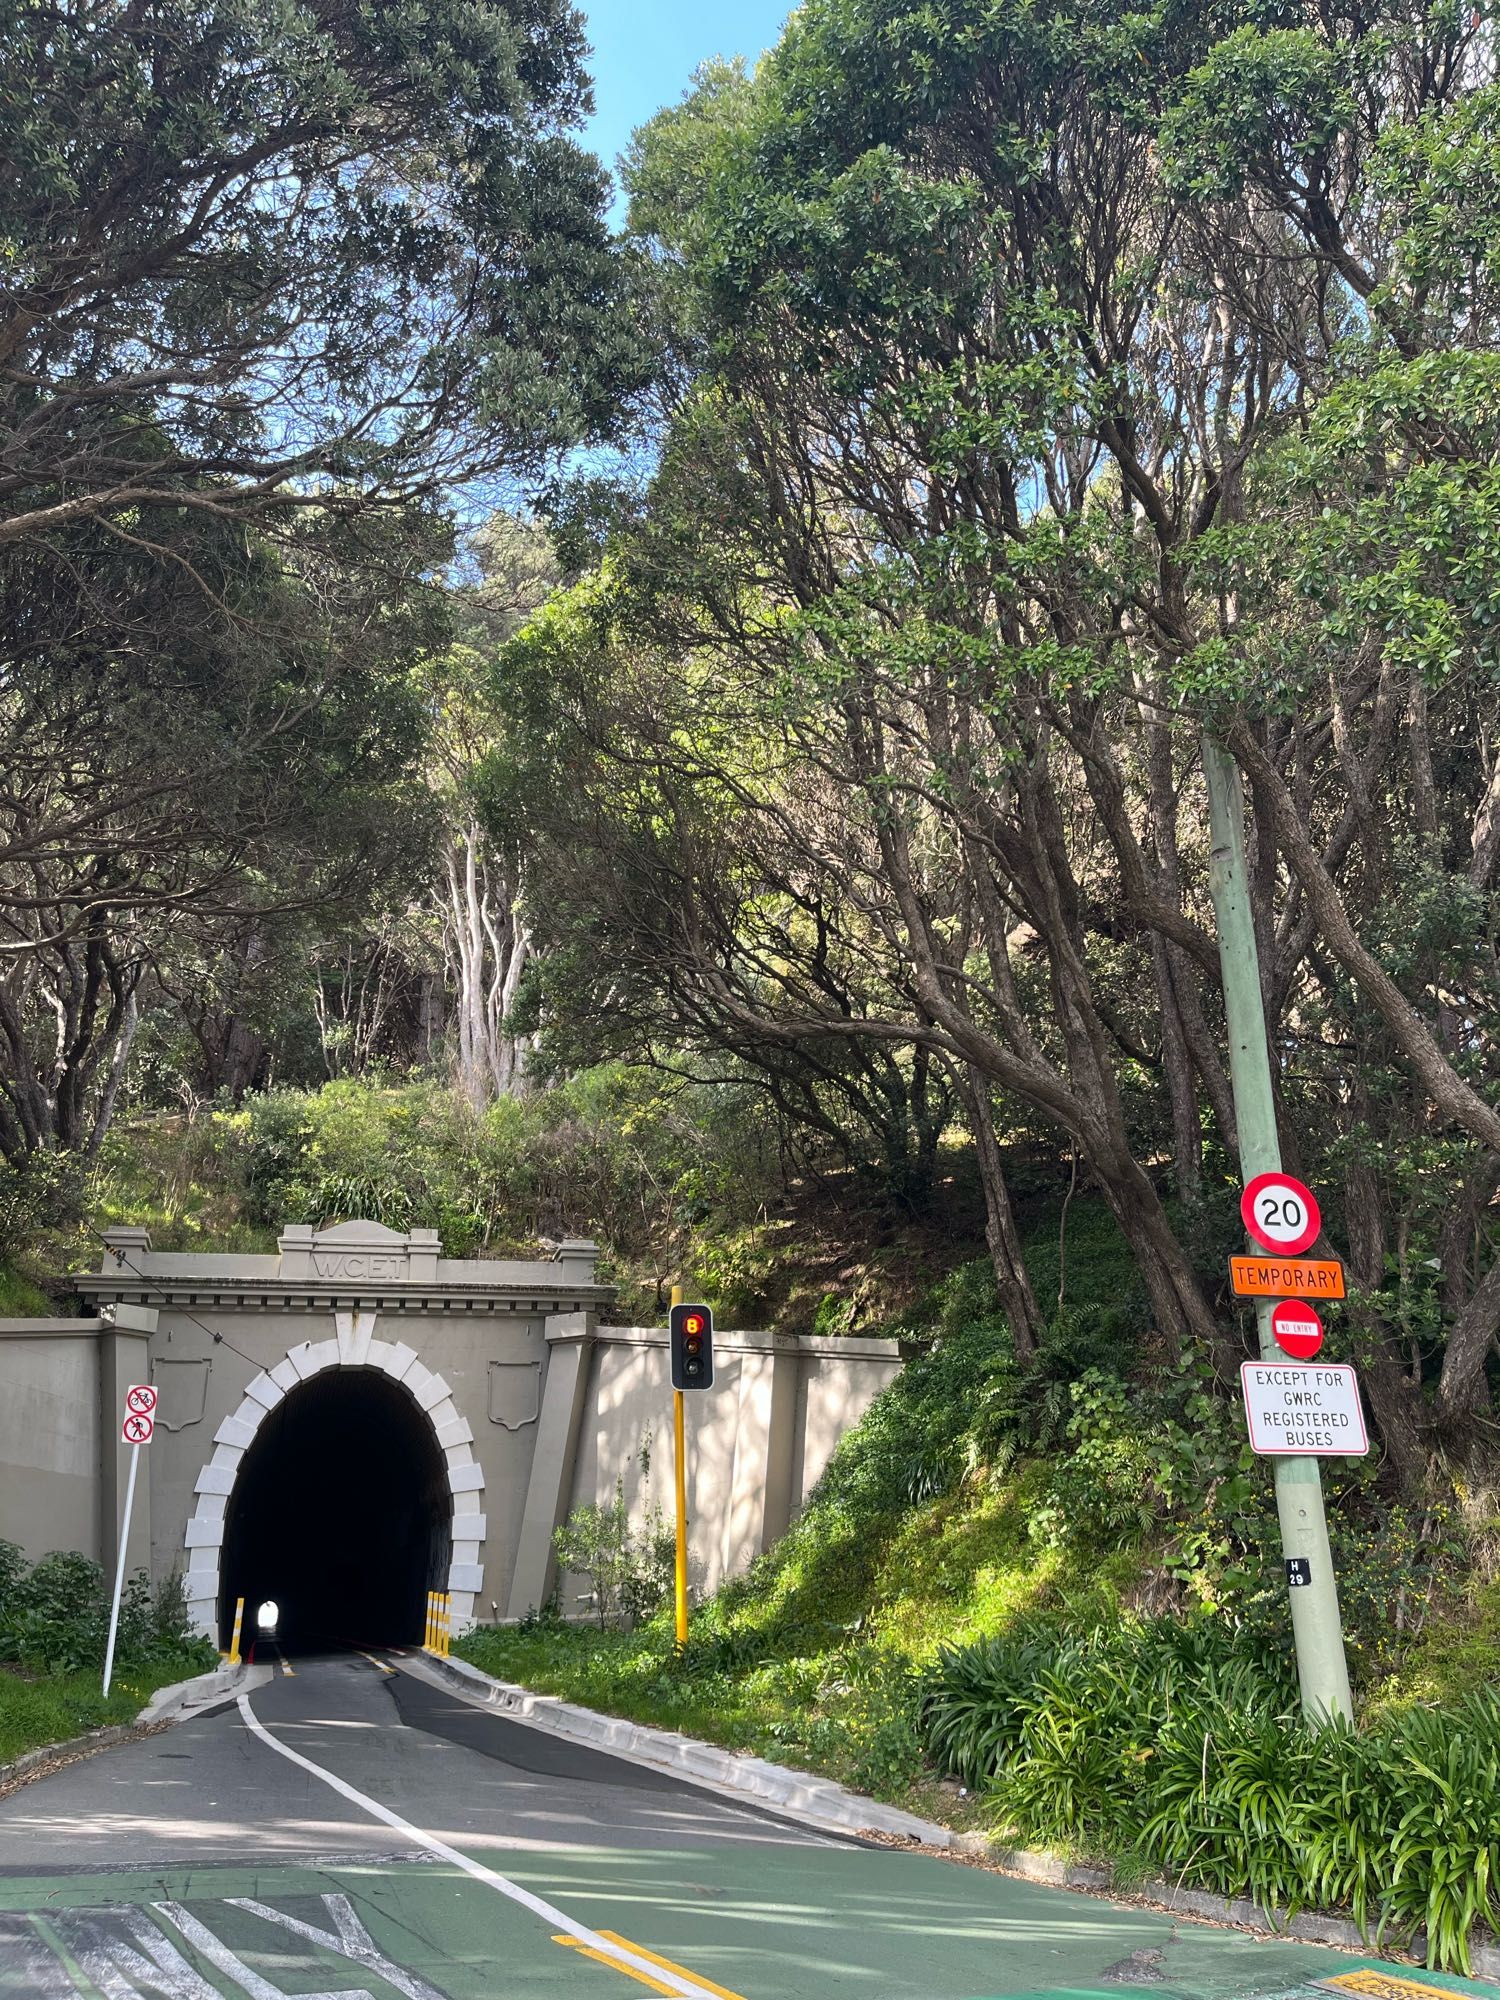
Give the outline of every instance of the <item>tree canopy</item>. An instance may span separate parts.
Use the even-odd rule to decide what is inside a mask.
[[[810,0],[746,88],[714,75],[640,136],[628,166],[664,326],[659,461],[644,500],[624,510],[604,568],[502,656],[501,685],[534,760],[510,799],[531,799],[535,908],[559,1024],[634,993],[696,1043],[800,1074],[826,1106],[851,1072],[893,1063],[914,1106],[935,1067],[964,1103],[985,1170],[997,1280],[1023,1349],[1030,1315],[1009,1214],[1004,1155],[1039,1140],[1083,1160],[1133,1248],[1166,1347],[1204,1345],[1226,1370],[1242,1350],[1221,1276],[1237,1173],[1199,757],[1205,731],[1233,753],[1253,808],[1253,896],[1290,1158],[1335,1194],[1359,1295],[1351,1310],[1388,1451],[1414,1474],[1430,1415],[1459,1428],[1482,1403],[1500,1303],[1495,1257],[1497,803],[1491,181],[1497,95],[1490,27],[1450,8],[1063,7],[1050,0]]]
[[[312,911],[330,933],[422,891],[434,818],[420,785],[428,718],[413,672],[447,644],[454,517],[542,479],[564,450],[614,434],[645,357],[622,301],[629,261],[606,227],[604,171],[570,136],[590,103],[580,19],[566,4],[464,0],[417,6],[120,4],[13,6],[0,15],[0,48],[16,86],[0,97],[0,594],[0,1151],[95,1144],[107,1123],[138,1020],[141,980],[183,995],[209,1069],[242,1088],[255,1065],[222,1061],[239,1003]]]

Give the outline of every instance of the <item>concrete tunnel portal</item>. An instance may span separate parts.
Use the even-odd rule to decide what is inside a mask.
[[[237,1597],[245,1598],[244,1650],[253,1636],[256,1607],[269,1598],[279,1607],[278,1641],[284,1650],[421,1643],[428,1591],[445,1585],[451,1545],[451,1504],[443,1456],[426,1415],[406,1390],[375,1369],[338,1366],[301,1383],[269,1412],[245,1454],[226,1509],[219,1612],[223,1643],[227,1645]]]

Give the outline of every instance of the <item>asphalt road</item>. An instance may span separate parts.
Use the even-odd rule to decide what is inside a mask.
[[[1312,1983],[1368,1963],[1312,1946],[1251,1938],[916,1855],[810,1833],[676,1779],[491,1714],[428,1682],[419,1663],[354,1655],[291,1662],[235,1705],[68,1767],[0,1801],[0,1996],[15,2000],[475,2000],[623,2000],[647,1990],[697,2000],[984,2000],[1003,1995],[1118,1995],[1135,1989],[1199,2000],[1314,1999]],[[1424,1986],[1500,2000],[1500,1989],[1419,1973]]]

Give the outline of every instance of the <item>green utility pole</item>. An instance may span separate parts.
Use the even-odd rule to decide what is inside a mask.
[[[1210,888],[1216,916],[1229,1043],[1230,1072],[1244,1181],[1282,1168],[1256,940],[1246,864],[1243,800],[1238,767],[1222,748],[1205,735],[1203,753],[1210,817]],[[1298,1455],[1274,1460],[1275,1493],[1284,1558],[1310,1566],[1310,1581],[1288,1590],[1302,1705],[1309,1720],[1352,1719],[1353,1710],[1337,1592],[1317,1457]],[[1282,1359],[1271,1328],[1272,1300],[1255,1301],[1261,1356]]]

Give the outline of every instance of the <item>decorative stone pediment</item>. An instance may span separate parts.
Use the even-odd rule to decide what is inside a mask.
[[[377,1249],[393,1246],[404,1251],[409,1241],[408,1236],[376,1222],[364,1219],[353,1219],[315,1233],[313,1241],[316,1248],[366,1247]]]
[[[436,1279],[439,1242],[437,1231],[423,1228],[403,1234],[369,1219],[351,1219],[319,1232],[310,1225],[287,1225],[279,1239],[281,1279],[368,1284],[410,1281],[430,1282]]]

